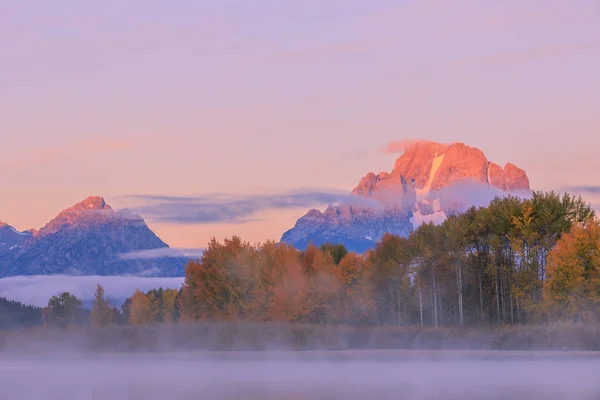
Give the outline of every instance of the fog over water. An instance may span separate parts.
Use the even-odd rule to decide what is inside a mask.
[[[134,276],[81,276],[49,275],[47,276],[17,276],[0,279],[0,297],[40,307],[46,306],[50,297],[67,291],[81,299],[85,302],[93,299],[97,283],[101,284],[112,299],[122,301],[132,295],[136,288],[145,292],[149,290],[161,287],[165,289],[179,289],[183,283],[184,277],[166,278],[140,277]]]
[[[464,352],[438,351],[340,351],[336,352],[224,352],[177,354],[140,354],[54,355],[27,357],[11,355],[0,358],[0,399],[63,399],[67,400],[106,399],[324,399],[491,399],[598,399],[600,395],[598,376],[600,369],[600,355],[592,353]]]

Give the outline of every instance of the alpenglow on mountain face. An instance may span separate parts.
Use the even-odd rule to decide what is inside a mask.
[[[317,246],[327,242],[344,244],[349,250],[361,253],[375,246],[376,242],[387,232],[405,237],[416,227],[425,221],[441,222],[451,213],[460,212],[473,205],[485,205],[497,195],[508,194],[527,194],[530,190],[528,177],[524,171],[509,163],[503,168],[489,161],[480,150],[461,143],[443,144],[427,141],[418,141],[408,146],[403,155],[398,158],[391,173],[367,174],[352,192],[354,200],[344,204],[331,205],[323,212],[313,209],[297,221],[295,227],[284,233],[281,240],[303,250],[311,242]]]
[[[6,225],[0,225],[0,243],[6,243],[0,246],[0,277],[23,275],[54,275],[58,274],[77,275],[132,275],[155,276],[184,276],[185,258],[123,259],[120,255],[130,252],[165,248],[169,247],[151,231],[141,217],[126,210],[115,211],[100,197],[91,197],[62,212],[39,231],[18,232],[13,228]]]

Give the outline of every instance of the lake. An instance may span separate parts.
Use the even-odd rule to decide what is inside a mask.
[[[599,375],[600,369],[600,355],[596,353],[457,351],[383,351],[292,352],[214,352],[182,354],[109,354],[81,355],[71,354],[35,356],[0,356],[0,399],[59,399],[63,400],[108,399],[234,399],[238,400],[367,399],[438,399],[442,400],[507,399],[547,400],[552,399],[600,399]]]

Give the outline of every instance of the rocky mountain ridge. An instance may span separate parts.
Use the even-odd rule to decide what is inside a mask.
[[[73,275],[131,275],[154,276],[183,276],[186,259],[164,257],[152,259],[123,259],[122,255],[131,252],[167,248],[169,247],[150,230],[141,217],[126,210],[116,211],[109,206],[102,197],[93,196],[87,198],[83,201],[61,212],[38,231],[19,232],[6,224],[0,228],[0,244],[0,276],[64,274]]]
[[[299,248],[304,248],[311,242],[317,245],[327,242],[342,243],[355,252],[363,252],[372,247],[386,232],[404,236],[421,223],[430,221],[441,222],[449,213],[458,212],[472,205],[484,205],[496,195],[504,193],[525,193],[529,191],[529,179],[524,171],[509,163],[503,168],[487,159],[481,150],[460,143],[444,144],[428,141],[418,141],[409,145],[397,160],[391,172],[368,173],[351,192],[355,199],[345,204],[331,205],[323,212],[313,209],[299,219],[294,227],[283,234],[281,241],[292,244]],[[375,201],[374,205],[364,200]]]
[[[22,246],[27,239],[33,235],[33,233],[28,231],[26,232],[19,232],[13,227],[1,221],[0,222],[0,255],[7,252],[12,251]]]

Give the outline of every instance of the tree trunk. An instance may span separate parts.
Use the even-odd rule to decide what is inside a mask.
[[[514,318],[514,312],[513,287],[512,278],[509,278],[509,287],[510,305],[511,323],[513,326],[515,321]]]
[[[482,282],[482,272],[480,269],[479,274],[479,287],[480,307],[480,322],[483,323],[484,316],[483,313],[483,301]]]
[[[433,282],[433,292],[434,320],[434,326],[437,327],[438,325],[438,320],[437,299],[437,289],[436,285],[435,268],[432,268]]]
[[[458,308],[459,318],[459,325],[463,325],[464,324],[463,303],[462,282],[462,276],[460,259],[458,259],[457,278],[458,300],[458,304],[459,310]]]
[[[500,303],[499,296],[498,277],[498,272],[496,269],[496,277],[495,281],[496,293],[497,313],[497,323],[499,326],[500,322]]]
[[[506,320],[506,310],[505,301],[504,290],[505,292],[504,283],[504,279],[502,276],[500,279],[500,293],[501,297],[502,313],[502,321],[505,322]]]
[[[420,285],[420,277],[421,276],[417,275],[418,288],[419,300],[420,321],[421,328],[422,327],[424,326],[423,315],[423,308],[422,293]]]
[[[397,278],[397,304],[397,325],[400,326],[402,325],[401,310],[401,297],[400,279]]]

